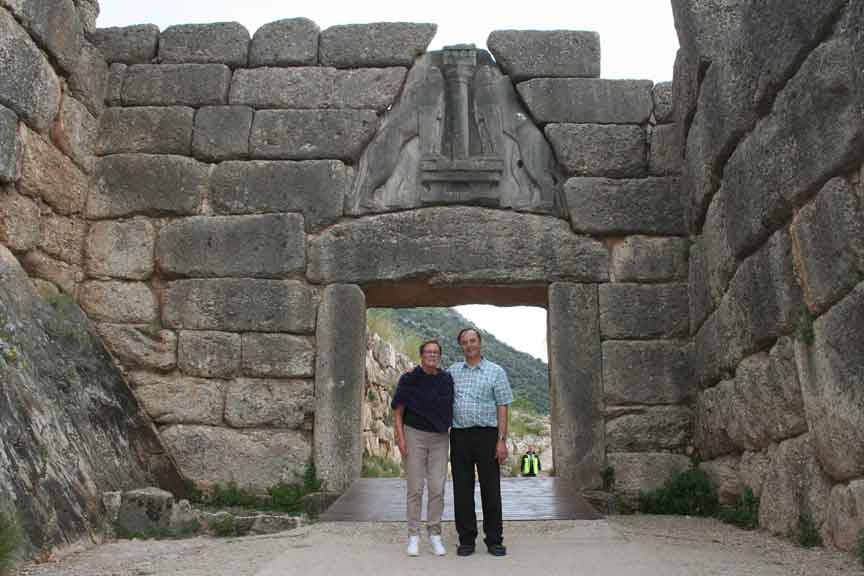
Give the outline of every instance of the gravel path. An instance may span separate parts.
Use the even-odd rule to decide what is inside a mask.
[[[547,575],[638,576],[797,576],[864,575],[864,569],[850,556],[822,549],[805,550],[762,532],[745,532],[710,519],[634,515],[613,516],[597,521],[505,522],[505,537],[509,552],[507,558],[491,558],[481,546],[472,558],[456,558],[454,524],[445,522],[444,539],[449,548],[447,557],[433,557],[425,545],[419,558],[407,558],[403,554],[405,524],[319,523],[276,535],[225,539],[199,538],[174,541],[120,541],[70,555],[60,561],[22,567],[19,576],[264,576],[349,574],[353,576],[393,574],[441,574],[473,576],[531,573]]]

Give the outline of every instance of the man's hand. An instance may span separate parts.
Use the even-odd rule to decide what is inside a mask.
[[[505,440],[498,440],[496,447],[496,460],[498,461],[499,465],[503,465],[507,459],[508,453],[506,442]]]
[[[404,437],[400,435],[396,440],[398,448],[403,459],[407,456],[407,445]]]

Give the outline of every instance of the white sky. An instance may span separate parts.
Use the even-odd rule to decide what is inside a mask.
[[[285,18],[302,16],[315,21],[322,30],[333,25],[385,21],[430,22],[439,26],[429,49],[439,49],[445,45],[472,43],[484,49],[489,32],[500,29],[564,29],[597,31],[601,42],[601,77],[647,79],[657,82],[671,80],[677,44],[670,0],[569,0],[518,2],[508,0],[493,2],[443,0],[423,2],[412,0],[333,1],[327,0],[300,3],[261,0],[100,0],[101,11],[97,23],[101,27],[154,23],[161,29],[176,24],[236,21],[244,25],[252,35],[262,24]],[[524,307],[498,308],[490,306],[464,306],[456,308],[468,319],[510,345],[545,361],[547,357],[546,336],[546,309]]]

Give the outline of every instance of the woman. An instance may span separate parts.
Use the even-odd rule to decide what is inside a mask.
[[[439,369],[442,349],[437,340],[428,340],[420,346],[420,365],[400,378],[391,406],[394,411],[395,435],[397,444],[404,461],[407,478],[407,513],[409,534],[407,552],[409,556],[419,556],[420,521],[424,480],[428,488],[427,513],[427,528],[434,555],[442,556],[446,554],[441,537],[441,521],[444,504],[444,489],[446,478],[449,440],[448,434],[453,414],[454,386],[450,373]]]

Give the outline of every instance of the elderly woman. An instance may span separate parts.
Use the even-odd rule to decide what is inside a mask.
[[[427,512],[427,529],[434,555],[442,556],[446,554],[441,535],[441,521],[444,504],[444,488],[446,479],[449,441],[448,432],[452,423],[454,392],[454,383],[449,373],[439,368],[442,348],[436,340],[428,340],[420,346],[421,364],[400,378],[391,406],[394,411],[395,437],[405,465],[407,480],[407,513],[409,538],[406,552],[410,557],[419,555],[420,522],[424,481],[428,489]]]

